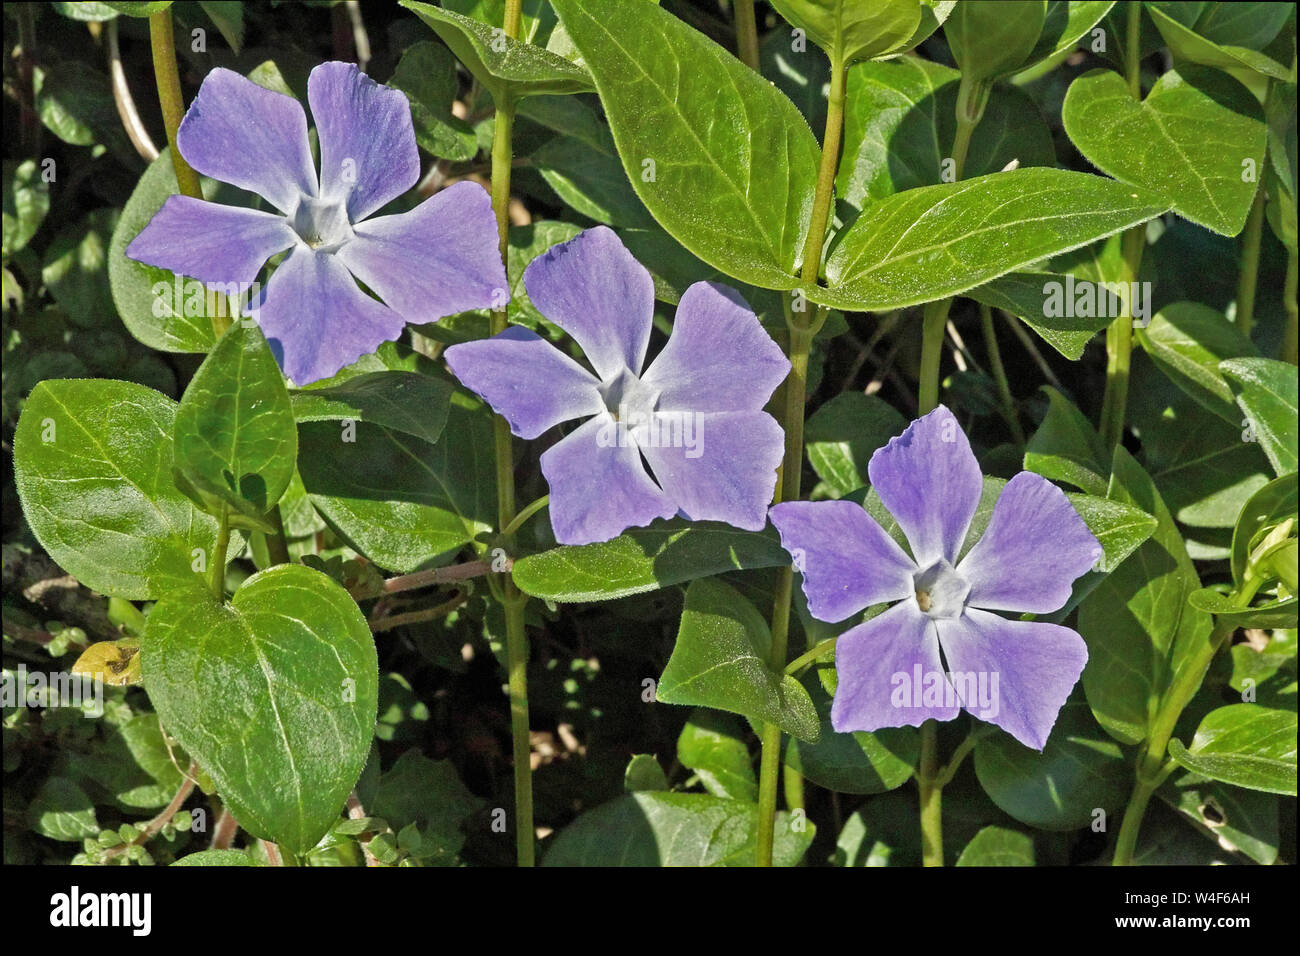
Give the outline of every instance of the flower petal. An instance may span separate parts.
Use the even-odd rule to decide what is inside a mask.
[[[305,114],[300,104],[292,97],[266,89],[232,70],[217,68],[209,71],[178,129],[177,142],[182,156],[200,173],[258,194],[288,216],[294,212],[301,195],[317,195],[317,179],[310,152]]]
[[[662,489],[689,520],[718,520],[749,531],[764,528],[784,447],[784,434],[777,421],[763,411],[700,413],[659,413],[653,416],[655,437],[648,426],[634,429],[633,435]]]
[[[940,657],[938,636],[931,620],[908,601],[902,601],[881,614],[843,633],[838,639],[835,658],[838,683],[831,710],[832,727],[837,732],[872,731],[887,727],[918,726],[927,719],[952,720],[960,711],[952,697]]]
[[[308,79],[308,99],[319,136],[321,163],[321,197],[345,200],[350,220],[356,224],[416,184],[421,170],[409,103],[404,93],[373,81],[350,62],[324,62],[313,69]]]
[[[918,566],[923,569],[941,558],[954,562],[980,500],[983,478],[967,438],[950,411],[942,405],[911,423],[905,432],[874,453],[868,467],[870,482],[907,537]]]
[[[737,292],[721,283],[697,282],[688,288],[679,302],[670,338],[642,378],[643,383],[660,391],[659,409],[709,412],[759,410],[786,377],[791,364]]]
[[[601,441],[614,430],[615,420],[606,413],[593,418],[545,452],[539,460],[550,489],[550,516],[556,539],[563,544],[584,544],[608,540],[630,527],[647,525],[656,518],[672,517],[678,509],[648,476],[635,444]]]
[[[328,378],[358,358],[376,350],[383,342],[397,339],[405,325],[400,315],[364,293],[336,257],[316,252],[300,245],[279,265],[269,281],[264,303],[260,307],[258,321],[285,373],[298,386]]]
[[[171,195],[124,252],[127,258],[205,282],[249,284],[254,280],[264,263],[273,255],[293,245],[298,239],[284,217],[266,212],[218,204],[180,195]]]
[[[937,620],[940,641],[960,700],[972,715],[1001,727],[1026,746],[1042,751],[1061,708],[1082,672],[1088,657],[1084,640],[1071,629],[1051,623],[1008,620],[990,612],[969,608],[958,618]],[[971,683],[983,677],[986,692],[978,695]]]
[[[529,329],[514,326],[491,338],[451,346],[444,353],[448,365],[459,380],[482,398],[500,415],[507,419],[514,434],[525,439],[533,439],[560,422],[601,413],[605,410],[595,377],[567,355]]]
[[[639,375],[649,340],[653,316],[654,288],[649,272],[637,262],[611,229],[601,226],[586,230],[567,242],[555,246],[531,262],[524,272],[524,286],[533,305],[547,318],[567,332],[578,343],[602,380],[609,380],[625,367]]]
[[[795,567],[801,572],[803,589],[811,616],[827,622],[841,621],[875,604],[907,598],[914,594],[913,575],[917,568],[900,547],[860,505],[850,501],[795,501],[774,505],[769,514],[781,537],[782,546],[795,558]]]
[[[1073,581],[1094,566],[1103,549],[1061,490],[1038,474],[1023,471],[1012,478],[998,497],[987,529],[963,559],[957,571],[972,587],[966,603],[973,606],[1005,611],[1047,613],[1062,607],[1070,597]]]
[[[369,220],[354,227],[354,235],[336,253],[345,266],[409,323],[425,323],[471,309],[503,307],[509,298],[509,287],[499,251],[496,226],[488,192],[473,182],[460,182],[440,192],[408,212]]]

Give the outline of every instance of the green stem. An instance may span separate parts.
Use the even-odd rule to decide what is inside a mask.
[[[918,395],[918,416],[923,416],[939,405],[939,385],[940,367],[945,331],[952,298],[927,303],[923,310],[922,333],[922,347],[919,376]]]
[[[1102,437],[1107,449],[1112,449],[1121,443],[1124,434],[1130,373],[1133,332],[1132,297],[1126,294],[1122,314],[1111,323],[1106,333],[1107,361],[1106,384],[1099,424]],[[1123,266],[1120,279],[1123,288],[1131,289],[1138,276],[1145,243],[1146,227],[1144,223],[1127,230],[1122,238]]]
[[[942,827],[942,784],[939,778],[937,746],[937,722],[929,718],[922,724],[920,734],[920,756],[916,773],[920,795],[920,818],[923,867],[943,866]]]
[[[1297,249],[1293,246],[1287,250],[1288,259],[1283,296],[1287,319],[1281,353],[1281,359],[1296,366],[1297,362],[1298,343],[1300,345],[1300,314],[1297,307]]]
[[[758,71],[760,67],[756,19],[753,0],[734,0],[734,18],[739,59],[753,70]]]
[[[979,303],[979,311],[991,370],[998,389],[1003,409],[1003,414],[1017,444],[1022,446],[1027,442],[1018,418],[1015,401],[1011,391],[998,345],[991,307],[983,303]]]
[[[506,621],[508,683],[511,717],[517,864],[522,867],[533,867],[535,857],[527,679],[528,644],[523,615],[528,597],[521,595],[508,572],[502,575],[500,590]],[[507,93],[502,102],[497,102],[491,162],[491,197],[498,230],[499,250],[503,263],[508,262],[509,228],[508,214],[513,156],[512,132],[515,113],[515,100]],[[498,527],[506,531],[514,526],[516,519],[513,447],[508,423],[498,415],[494,420],[494,440],[498,502]],[[518,38],[521,18],[521,0],[506,0],[503,24],[505,36],[512,39]],[[504,308],[491,314],[491,330],[494,335],[506,330],[509,318]],[[510,544],[511,533],[503,533],[506,544]]]
[[[804,777],[801,773],[789,765],[785,765],[783,772],[784,790],[787,807],[792,811],[805,809]]]
[[[265,535],[268,556],[272,566],[290,563],[291,559],[288,550],[282,515],[278,504],[267,514],[275,530]]]
[[[795,313],[788,298],[784,305],[789,336],[788,355],[792,368],[785,382],[781,423],[785,436],[785,449],[775,494],[776,501],[798,500],[800,493],[808,363],[812,340],[825,317],[815,305],[810,313]],[[805,284],[815,284],[819,275],[821,254],[830,213],[841,142],[845,101],[846,67],[831,61],[832,77],[818,178],[800,275]],[[777,789],[781,757],[781,729],[774,723],[765,723],[760,734],[762,746],[759,781],[759,804],[756,861],[759,867],[772,866]],[[774,596],[769,666],[779,674],[786,669],[790,612],[793,589],[793,566],[780,570]]]
[[[1265,204],[1265,191],[1261,182],[1257,188],[1243,235],[1239,277],[1236,299],[1235,325],[1248,339],[1252,332]]]
[[[170,8],[150,15],[149,22],[153,62],[161,109],[172,160],[180,193],[190,197],[203,199],[198,176],[177,148],[176,134],[185,112],[185,106],[181,90],[175,50],[172,14]]]
[[[824,657],[834,649],[839,637],[833,637],[820,642],[811,649],[793,661],[785,667],[785,673],[793,676],[797,676],[810,665]]]
[[[506,538],[513,537],[528,519],[534,514],[549,503],[549,495],[543,495],[526,506],[518,512],[503,533]]]
[[[225,591],[224,587],[226,562],[230,539],[230,530],[228,510],[223,507],[219,519],[218,536],[215,545],[209,570],[210,580],[210,587],[214,596],[218,602],[223,602]]]

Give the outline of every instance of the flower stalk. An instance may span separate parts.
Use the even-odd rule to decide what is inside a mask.
[[[198,175],[181,154],[177,146],[176,135],[185,111],[176,56],[172,14],[170,8],[150,15],[149,21],[152,55],[159,99],[172,161],[180,194],[203,199]],[[214,330],[219,319],[213,316]]]

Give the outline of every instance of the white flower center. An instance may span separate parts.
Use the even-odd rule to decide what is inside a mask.
[[[290,219],[291,225],[300,238],[311,248],[325,252],[333,252],[354,235],[348,216],[345,202],[318,198],[302,195],[294,214]]]
[[[929,567],[914,574],[913,579],[916,603],[922,612],[933,618],[955,618],[961,614],[970,591],[970,586],[945,559],[940,559]]]
[[[648,425],[658,403],[659,391],[645,384],[629,369],[625,367],[598,387],[606,408],[614,419],[631,430]]]

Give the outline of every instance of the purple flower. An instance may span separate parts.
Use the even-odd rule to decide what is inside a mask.
[[[313,165],[304,110],[294,98],[265,89],[231,70],[217,68],[208,74],[177,132],[181,154],[200,173],[258,194],[279,213],[226,206],[179,195],[171,196],[125,252],[129,258],[205,282],[247,290],[271,255],[290,250],[269,281],[257,318],[286,374],[299,385],[323,379],[400,334],[406,322],[422,323],[463,311],[501,305],[508,288],[488,193],[469,182],[454,184],[407,213],[363,220],[414,185],[421,171],[409,106],[403,92],[379,85],[348,63],[326,62],[311,71],[307,95],[317,127],[321,158],[319,179]],[[360,289],[358,279],[383,302]]]
[[[694,283],[681,297],[670,339],[647,370],[642,371],[652,326],[654,291],[651,277],[609,228],[595,227],[537,257],[524,271],[524,285],[534,307],[577,341],[595,374],[530,330],[514,326],[492,338],[453,346],[444,353],[453,373],[508,421],[514,434],[530,440],[563,421],[589,419],[541,455],[540,464],[550,488],[550,516],[557,540],[568,545],[610,540],[626,529],[680,513],[692,520],[720,520],[750,531],[763,528],[783,450],[783,430],[761,408],[788,373],[790,364],[734,289],[708,282]]]
[[[832,709],[832,726],[841,732],[920,724],[927,718],[950,721],[962,708],[1001,727],[1026,746],[1041,750],[1088,657],[1085,644],[1075,631],[1052,623],[1011,620],[990,612],[1045,613],[1060,609],[1070,597],[1072,581],[1094,566],[1103,549],[1061,491],[1039,475],[1021,471],[1002,490],[983,536],[957,561],[981,496],[982,475],[968,442],[950,411],[941,405],[874,453],[868,468],[870,482],[910,543],[910,557],[860,505],[846,501],[784,503],[771,508],[771,518],[800,571],[811,615],[835,623],[880,603],[893,603],[889,609],[841,634],[836,647],[837,686]]]

